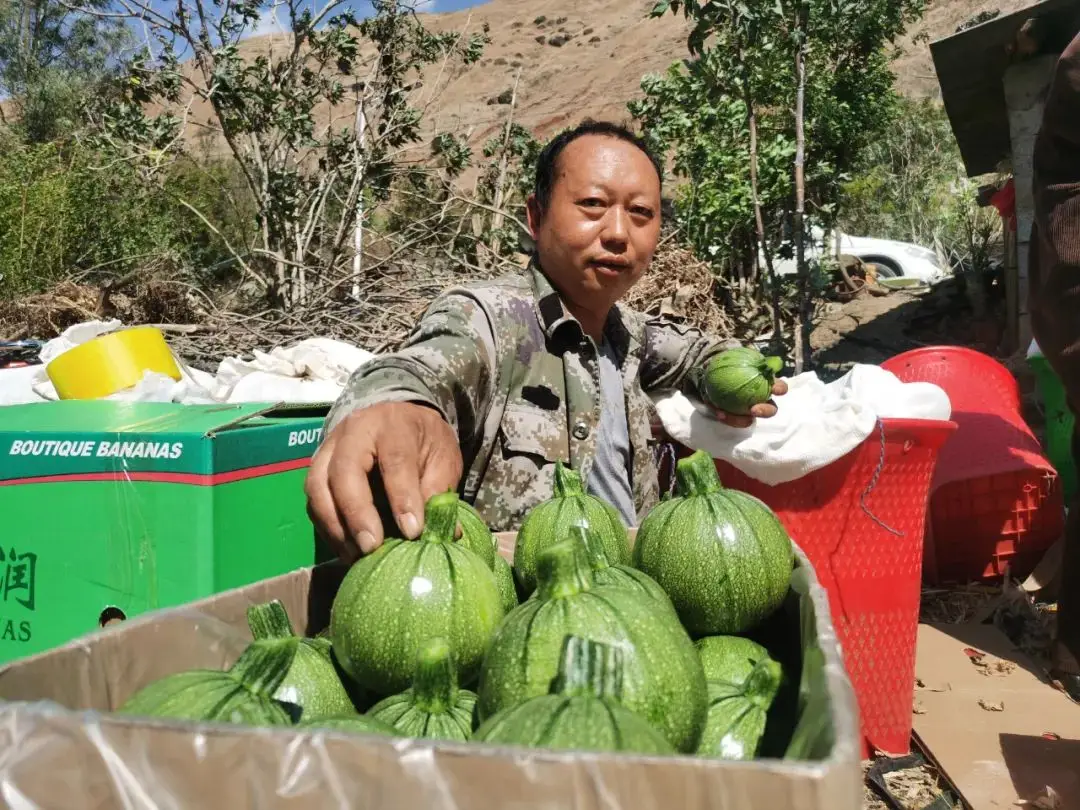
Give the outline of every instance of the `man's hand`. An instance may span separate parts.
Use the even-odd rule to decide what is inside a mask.
[[[755,418],[770,418],[777,413],[777,406],[771,400],[753,407],[749,416],[731,414],[721,411],[715,411],[717,419],[733,427],[740,428],[751,427]],[[773,396],[781,396],[787,393],[788,389],[787,383],[782,380],[777,380],[772,389]]]
[[[368,476],[378,467],[395,521],[407,539],[416,539],[422,530],[426,500],[438,493],[457,488],[464,466],[455,432],[435,409],[412,403],[382,403],[353,412],[335,427],[313,457],[305,485],[309,514],[318,532],[347,563],[378,548],[384,540],[383,526],[374,499]]]

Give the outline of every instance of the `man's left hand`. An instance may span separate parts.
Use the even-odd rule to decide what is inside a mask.
[[[716,418],[733,427],[740,428],[746,428],[751,426],[756,418],[770,418],[776,414],[778,409],[775,403],[771,399],[764,403],[754,406],[748,416],[731,414],[721,411],[715,411]],[[782,380],[777,380],[772,389],[773,396],[781,396],[787,393],[788,389],[787,383]]]

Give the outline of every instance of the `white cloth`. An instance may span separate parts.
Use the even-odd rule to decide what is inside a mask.
[[[672,438],[691,449],[708,451],[713,457],[727,461],[749,477],[771,486],[794,481],[839,459],[859,446],[874,430],[879,418],[947,420],[951,417],[951,403],[942,388],[928,383],[902,383],[894,374],[872,365],[856,365],[846,376],[826,385],[812,372],[788,379],[789,393],[775,399],[779,412],[772,418],[755,420],[754,426],[746,429],[734,428],[713,418],[705,405],[676,392],[657,397],[654,401],[665,430]]]
[[[336,401],[353,371],[374,357],[371,353],[344,342],[326,338],[311,338],[287,348],[278,347],[267,353],[256,350],[254,360],[246,361],[236,358],[229,358],[220,363],[215,379],[216,393],[223,401],[234,402],[276,401],[294,403],[322,403]]]
[[[106,398],[112,400],[201,404],[220,402],[331,403],[337,399],[353,370],[375,356],[350,344],[327,338],[312,338],[287,347],[277,347],[269,352],[255,351],[253,361],[235,357],[223,359],[214,375],[190,367],[176,357],[181,373],[180,382],[159,373],[147,372],[138,384]],[[74,325],[42,347],[40,365],[0,370],[0,406],[51,401],[58,398],[44,367],[62,353],[88,340],[124,328],[119,320],[86,322]]]

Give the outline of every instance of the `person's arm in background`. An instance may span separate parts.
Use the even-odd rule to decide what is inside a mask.
[[[1061,379],[1073,412],[1080,414],[1080,38],[1079,34],[1060,57],[1045,108],[1043,123],[1035,144],[1033,189],[1036,207],[1031,256],[1036,277],[1030,303],[1033,334],[1042,352]],[[1057,630],[1052,657],[1052,675],[1072,698],[1080,703],[1080,503],[1072,503],[1065,535],[1060,581]],[[1080,463],[1080,430],[1073,439],[1073,454]]]
[[[700,398],[699,387],[701,375],[709,359],[726,350],[740,346],[737,341],[720,339],[690,327],[681,327],[659,319],[652,319],[647,322],[645,329],[645,351],[640,373],[642,386],[646,393],[667,390],[678,390],[690,396]],[[751,417],[717,414],[727,423],[737,427],[750,426],[753,417],[767,418],[776,414],[776,405],[769,403],[754,406]],[[777,396],[787,392],[786,382],[778,381],[772,392]]]
[[[409,540],[418,536],[422,527],[424,504],[433,494],[457,488],[463,469],[461,447],[470,447],[482,429],[495,383],[495,341],[488,316],[474,299],[462,294],[447,294],[434,302],[400,350],[365,364],[354,373],[327,418],[324,442],[314,455],[305,486],[309,513],[318,532],[345,560],[376,549],[385,537],[378,506],[384,499],[399,529]],[[374,494],[369,476],[381,480],[382,493]]]
[[[1041,350],[1063,381],[1073,407],[1080,407],[1080,38],[1078,34],[1061,56],[1047,100],[1042,127],[1036,140],[1033,160],[1034,166],[1035,223],[1032,246],[1039,276],[1038,288],[1034,290],[1031,303],[1032,329]]]

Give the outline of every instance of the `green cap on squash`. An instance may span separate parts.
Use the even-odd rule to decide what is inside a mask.
[[[592,586],[592,570],[585,555],[586,551],[577,539],[568,538],[551,546],[540,554],[537,560],[538,598],[543,601],[568,597],[589,590]]]
[[[459,498],[455,492],[451,491],[438,494],[428,500],[425,506],[425,521],[420,541],[427,542],[439,542],[452,543],[455,539],[458,520]]]
[[[414,702],[417,707],[431,714],[445,712],[453,705],[458,690],[457,677],[450,646],[445,638],[439,637],[428,640],[420,648],[417,658],[417,664],[412,683]]]
[[[679,460],[676,465],[676,480],[680,496],[704,495],[719,492],[724,489],[719,478],[714,460],[706,451],[698,450],[688,457]]]
[[[554,497],[559,498],[585,494],[583,483],[579,472],[565,465],[560,461],[556,461],[554,476]]]

